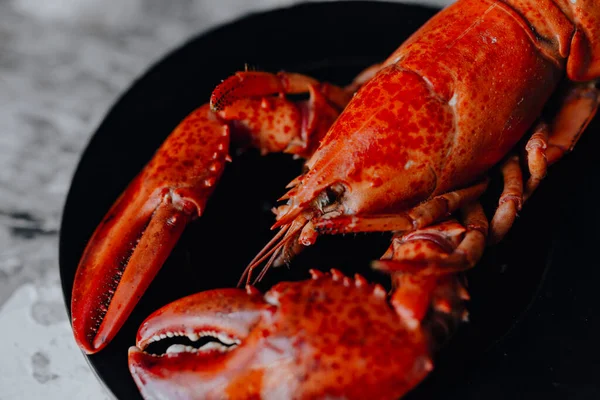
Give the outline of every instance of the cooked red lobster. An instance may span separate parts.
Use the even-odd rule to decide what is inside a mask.
[[[73,329],[78,345],[89,354],[101,350],[114,337],[170,253],[188,222],[200,216],[223,170],[231,147],[257,147],[262,153],[283,152],[307,158],[306,171],[290,183],[285,204],[275,209],[277,234],[248,267],[245,281],[262,278],[270,266],[292,262],[293,256],[316,241],[318,235],[357,232],[393,232],[392,246],[373,266],[390,275],[394,287],[388,298],[384,290],[358,277],[352,280],[335,271],[326,276],[313,271],[314,280],[279,284],[262,297],[254,288],[215,290],[191,296],[163,308],[148,319],[139,331],[137,347],[130,350],[130,368],[143,395],[148,398],[366,398],[398,398],[418,384],[432,367],[436,323],[446,326],[464,317],[463,301],[469,298],[459,276],[479,260],[487,242],[497,242],[507,233],[520,209],[546,174],[547,167],[571,150],[597,110],[600,96],[594,82],[600,77],[600,5],[591,0],[461,0],[437,14],[382,63],[366,69],[345,89],[294,73],[241,72],[220,83],[207,103],[183,120],[108,213],[89,242],[76,273],[72,301]],[[205,334],[220,340],[199,348],[177,346],[161,358],[142,352],[150,342],[173,335],[185,335],[194,340]],[[487,187],[489,170],[498,165],[505,181],[497,210],[489,224],[478,200]],[[544,109],[552,95],[560,106],[551,114]],[[289,94],[309,93],[307,101],[291,101]]]

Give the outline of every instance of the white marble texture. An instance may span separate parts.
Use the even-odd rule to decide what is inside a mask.
[[[296,3],[291,0],[262,0],[253,2],[241,0],[198,1],[188,0],[0,0],[0,331],[0,400],[21,399],[107,399],[108,395],[90,370],[74,342],[63,303],[58,272],[58,231],[63,204],[79,157],[94,130],[117,97],[156,60],[191,36],[217,24],[236,18],[248,12]],[[428,0],[421,3],[445,5],[453,0]]]

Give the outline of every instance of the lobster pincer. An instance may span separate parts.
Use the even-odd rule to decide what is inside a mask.
[[[74,335],[79,346],[87,353],[94,353],[106,346],[123,324],[169,255],[188,223],[202,215],[209,199],[223,172],[231,147],[241,148],[254,147],[265,153],[280,151],[306,157],[350,98],[350,92],[299,74],[250,72],[241,72],[224,81],[214,92],[211,104],[201,106],[182,121],[168,137],[149,163],[132,182],[111,208],[92,236],[83,254],[75,276],[71,306]],[[310,96],[309,100],[294,102],[288,100],[284,95],[306,92]]]
[[[129,349],[129,368],[144,398],[219,399],[274,399],[295,398],[299,399],[322,398],[374,399],[389,398],[390,393],[401,395],[425,376],[432,366],[428,351],[427,338],[420,329],[412,329],[389,307],[383,287],[370,284],[362,277],[349,278],[334,269],[330,275],[312,271],[313,279],[307,281],[279,283],[263,296],[255,290],[229,289],[201,292],[170,304],[149,317],[138,332],[137,346]],[[188,347],[180,352],[173,352],[174,345],[163,355],[149,354],[148,341],[167,332],[173,335],[187,332],[211,337],[212,341],[199,348]],[[232,346],[222,342],[221,336],[231,337]]]

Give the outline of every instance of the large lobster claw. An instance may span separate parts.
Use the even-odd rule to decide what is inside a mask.
[[[187,223],[202,214],[206,203],[222,173],[229,149],[229,128],[211,112],[209,106],[205,105],[192,112],[172,133],[157,152],[154,158],[135,179],[112,207],[94,233],[83,254],[75,277],[71,307],[73,329],[77,344],[88,353],[94,353],[100,350],[115,336],[175,245]]]
[[[239,289],[213,290],[192,295],[167,305],[150,316],[138,331],[137,346],[129,349],[129,368],[144,398],[195,399],[281,399],[290,398],[305,399],[322,398],[373,399],[398,398],[423,379],[432,367],[426,334],[418,327],[414,329],[405,324],[389,305],[385,291],[381,286],[369,284],[359,275],[353,280],[333,269],[331,275],[313,271],[313,279],[299,282],[282,282],[263,295],[250,288],[247,294]],[[162,340],[173,342],[164,355],[153,355],[152,342]],[[193,341],[192,346],[177,344],[182,341],[190,343],[186,336]]]
[[[350,97],[350,93],[342,89],[299,74],[252,72],[239,72],[224,81],[215,89],[210,103],[200,107],[183,120],[158,150],[153,159],[130,185],[108,213],[93,235],[83,255],[75,277],[71,308],[74,334],[79,346],[88,353],[98,352],[112,339],[123,324],[176,244],[187,223],[201,214],[223,171],[225,161],[229,159],[230,139],[235,140],[238,147],[254,146],[264,153],[281,151],[301,156],[309,155]],[[310,93],[310,100],[294,102],[279,94]]]
[[[247,292],[241,289],[223,289],[203,292],[188,296],[158,310],[142,324],[137,335],[137,347],[131,347],[129,352],[130,368],[144,396],[150,398],[159,393],[170,398],[202,398],[202,393],[206,394],[223,382],[227,381],[229,375],[248,362],[249,352],[244,349],[240,352],[232,351],[245,341],[269,305],[257,293]],[[167,338],[173,338],[173,342],[166,351],[166,357],[162,358],[144,353],[153,343]],[[197,375],[206,376],[207,382],[196,380]],[[208,383],[209,377],[213,377],[212,383]]]

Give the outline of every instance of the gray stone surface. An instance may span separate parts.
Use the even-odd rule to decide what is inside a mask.
[[[296,3],[290,0],[221,0],[217,1],[165,0],[0,0],[0,325],[2,332],[0,348],[0,399],[106,399],[108,395],[97,381],[74,343],[62,299],[58,269],[58,229],[63,205],[76,164],[90,136],[116,98],[144,71],[164,54],[190,37],[217,24],[236,18],[248,12]],[[431,0],[422,2],[444,5],[452,0]]]

